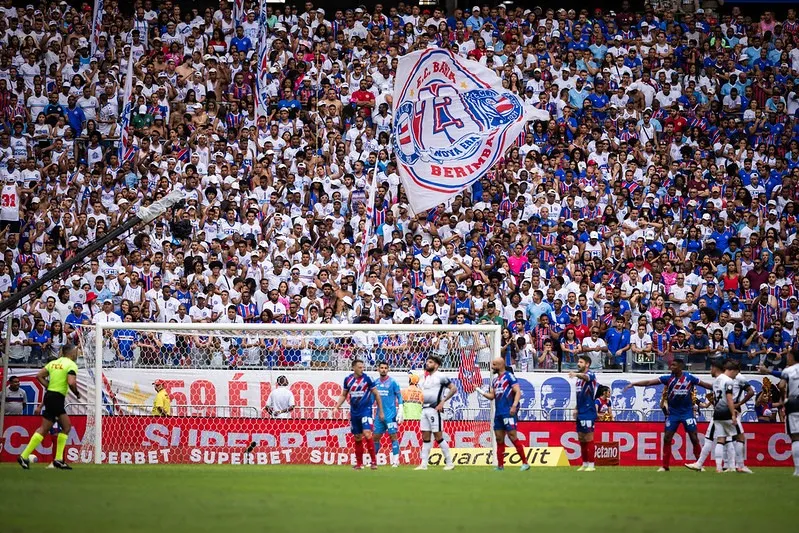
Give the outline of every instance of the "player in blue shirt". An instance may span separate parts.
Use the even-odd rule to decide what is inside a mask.
[[[580,444],[582,464],[578,470],[591,472],[595,471],[595,455],[594,430],[597,417],[597,410],[595,401],[598,384],[594,372],[590,371],[591,363],[591,357],[584,355],[580,355],[577,362],[578,372],[570,372],[569,377],[578,379],[576,390],[576,407],[574,411],[574,416],[576,421],[578,438]]]
[[[360,471],[363,467],[363,450],[364,440],[371,459],[371,469],[376,471],[377,467],[376,455],[372,433],[373,429],[372,407],[373,401],[377,404],[379,420],[385,421],[381,399],[374,382],[369,376],[364,374],[364,362],[356,358],[352,363],[352,374],[346,377],[343,384],[343,389],[335,408],[339,410],[349,395],[351,431],[354,438],[354,445],[356,456],[356,464],[353,468]]]
[[[497,444],[497,470],[504,470],[505,454],[506,445],[505,440],[506,435],[513,445],[522,461],[521,471],[525,471],[530,469],[523,445],[517,438],[517,412],[521,397],[521,390],[516,377],[507,367],[503,357],[495,357],[492,362],[492,371],[496,375],[492,380],[490,389],[487,393],[478,388],[477,390],[481,395],[490,400],[495,400],[495,413],[493,426]]]
[[[701,450],[698,438],[694,409],[695,387],[698,385],[710,391],[713,386],[684,371],[685,361],[680,358],[675,358],[670,365],[671,374],[654,379],[636,382],[626,385],[625,390],[635,387],[642,387],[663,385],[666,402],[666,413],[665,430],[663,438],[662,465],[658,472],[669,471],[671,456],[672,438],[681,424],[692,442],[694,456],[699,457]]]
[[[402,407],[403,401],[399,385],[394,379],[388,376],[389,367],[387,362],[381,361],[378,365],[379,378],[375,385],[381,399],[385,420],[376,419],[374,426],[374,443],[375,453],[379,452],[381,445],[380,441],[384,433],[388,432],[391,440],[391,452],[390,463],[392,467],[399,467],[399,453],[398,428],[403,421],[403,411]]]

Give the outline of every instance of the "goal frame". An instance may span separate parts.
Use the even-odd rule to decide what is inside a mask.
[[[94,371],[94,440],[93,463],[102,464],[103,406],[102,396],[103,384],[103,341],[105,332],[123,329],[154,331],[183,331],[190,330],[198,332],[210,331],[249,332],[272,332],[270,333],[313,331],[334,332],[381,332],[385,333],[442,332],[462,333],[467,332],[480,332],[491,335],[491,359],[501,356],[501,327],[496,324],[449,324],[441,325],[407,324],[274,324],[193,323],[189,324],[180,323],[128,322],[102,322],[94,325],[95,330],[94,347],[95,352]],[[493,461],[496,465],[496,454],[497,446],[493,431],[490,431]],[[494,415],[494,402],[491,401],[489,423],[492,423]]]

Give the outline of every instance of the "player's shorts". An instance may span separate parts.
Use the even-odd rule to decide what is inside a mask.
[[[367,431],[372,431],[374,426],[374,419],[370,416],[367,415],[363,416],[354,416],[350,418],[351,426],[351,433],[354,435],[360,435]]]
[[[596,420],[592,419],[582,420],[577,418],[576,423],[576,429],[579,434],[587,434],[595,432],[595,424]]]
[[[496,414],[494,418],[493,426],[493,430],[499,430],[507,432],[514,431],[517,429],[517,423],[518,421],[517,416],[508,414],[504,415]]]
[[[425,407],[422,411],[422,416],[420,422],[420,431],[436,433],[443,431],[443,425],[441,413],[434,408],[430,407]]]
[[[42,411],[42,417],[52,422],[55,422],[59,416],[66,414],[65,407],[65,396],[57,392],[47,391],[45,394],[43,403],[44,407]]]
[[[714,428],[714,438],[716,439],[737,436],[738,432],[736,425],[732,420],[714,420],[713,424]]]
[[[665,430],[668,432],[676,432],[682,424],[686,432],[696,432],[697,430],[696,420],[693,416],[689,417],[677,417],[671,415],[666,417],[665,426]]]
[[[398,433],[398,425],[395,418],[389,419],[388,417],[385,421],[381,421],[378,416],[374,421],[374,433],[380,435],[387,433],[390,435],[394,435]]]
[[[795,435],[799,434],[799,412],[794,412],[786,415],[786,421],[785,419],[786,428],[786,432],[790,435]]]

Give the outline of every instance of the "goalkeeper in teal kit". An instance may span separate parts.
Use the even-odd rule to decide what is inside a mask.
[[[379,452],[383,434],[387,432],[391,440],[391,446],[390,465],[395,468],[399,466],[399,436],[398,429],[403,420],[403,411],[402,407],[403,401],[399,385],[394,379],[388,376],[388,364],[381,361],[378,365],[379,378],[375,383],[375,387],[381,398],[384,414],[384,421],[375,418],[374,433],[374,443],[375,451]]]

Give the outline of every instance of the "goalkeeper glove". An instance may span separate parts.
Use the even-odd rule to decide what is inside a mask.
[[[402,409],[399,409],[396,417],[396,421],[398,425],[402,424],[404,420],[404,414]]]

